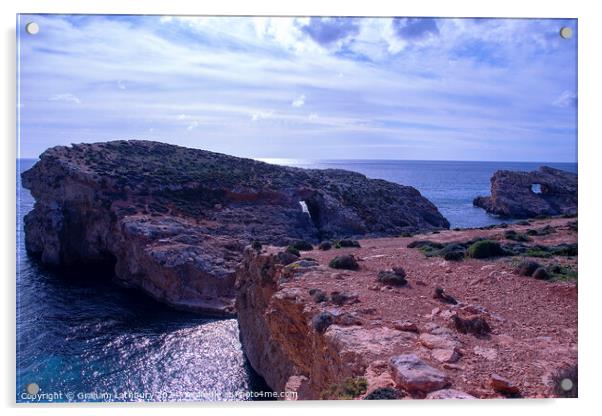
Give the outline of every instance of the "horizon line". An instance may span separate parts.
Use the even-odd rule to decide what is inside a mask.
[[[286,161],[284,160],[297,161],[328,162],[331,161],[376,161],[407,162],[472,162],[477,163],[481,162],[496,163],[553,163],[574,164],[578,164],[578,161],[557,161],[525,160],[482,160],[446,159],[396,159],[374,158],[370,159],[360,158],[317,158],[313,159],[309,158],[281,157],[262,157],[236,156],[235,157],[251,159],[268,163],[267,161]],[[16,160],[40,160],[39,156],[35,157],[17,157]]]

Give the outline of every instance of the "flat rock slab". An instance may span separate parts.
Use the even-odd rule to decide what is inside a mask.
[[[451,389],[445,389],[436,391],[429,393],[426,397],[426,399],[465,399],[463,400],[470,399],[475,399],[477,398],[465,392],[457,390]]]
[[[404,354],[392,357],[389,362],[393,378],[396,383],[404,389],[410,392],[420,392],[427,393],[447,387],[450,383],[447,377],[444,373],[429,365],[420,359],[414,354]]]

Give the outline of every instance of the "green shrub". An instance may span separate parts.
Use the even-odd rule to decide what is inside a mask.
[[[321,392],[320,398],[324,400],[350,400],[360,396],[366,392],[368,384],[366,379],[363,377],[350,377],[338,384],[332,384],[326,389]]]
[[[550,279],[550,275],[549,274],[544,267],[540,267],[534,271],[532,277],[533,275],[533,278],[541,280],[548,280]]]
[[[476,242],[469,246],[467,252],[468,256],[473,258],[480,259],[486,258],[495,257],[506,255],[506,252],[501,246],[498,242],[490,240],[482,240]]]
[[[288,253],[292,254],[298,257],[300,257],[300,253],[298,249],[291,245],[289,245],[285,251]]]
[[[548,265],[547,270],[551,277],[550,280],[555,281],[576,281],[578,278],[578,273],[572,266],[568,266],[557,264],[553,264],[549,266]]]
[[[335,242],[335,248],[339,249],[342,248],[361,248],[361,246],[359,242],[355,240],[344,239]]]
[[[326,251],[331,249],[332,248],[332,244],[328,241],[324,241],[320,243],[318,247],[320,251],[321,250]]]
[[[374,390],[365,396],[363,400],[393,400],[400,399],[404,396],[400,391],[392,387],[381,387]]]
[[[309,251],[313,250],[313,245],[303,240],[298,240],[291,244],[290,246],[300,251]]]
[[[509,230],[505,231],[504,236],[506,239],[521,242],[527,242],[532,240],[530,237],[525,234],[517,232],[518,231],[512,230]]]
[[[526,276],[532,276],[535,271],[541,267],[542,266],[538,263],[533,261],[528,261],[526,260],[521,262],[518,266],[516,270],[519,275]]]
[[[340,269],[355,270],[359,269],[359,265],[357,261],[353,255],[345,255],[341,256],[337,256],[332,259],[329,264],[330,267],[336,269]]]

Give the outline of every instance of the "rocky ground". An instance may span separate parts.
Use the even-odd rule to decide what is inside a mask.
[[[300,258],[274,247],[247,248],[244,261],[237,274],[237,302],[242,341],[251,364],[275,390],[296,390],[301,398],[360,398],[364,397],[437,398],[549,397],[554,395],[553,375],[559,370],[577,364],[577,222],[575,218],[555,218],[528,221],[489,229],[452,230],[404,237],[359,240],[361,248],[333,248],[325,250],[300,251]],[[431,246],[444,247],[446,243],[473,241],[477,238],[498,242],[505,252],[501,256],[481,258],[468,248],[460,260],[445,260],[445,252],[432,251]],[[354,269],[354,262],[332,262],[334,257],[351,255],[357,262],[356,270],[334,269],[333,264]],[[425,248],[412,242],[425,240],[432,242]],[[536,273],[526,261],[538,262]]]

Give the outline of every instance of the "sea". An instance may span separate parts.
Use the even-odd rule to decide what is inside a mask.
[[[259,400],[269,398],[269,389],[247,362],[240,343],[237,321],[233,319],[214,319],[171,309],[134,290],[123,288],[112,283],[112,277],[81,274],[68,276],[57,270],[49,270],[27,255],[24,245],[23,217],[33,208],[34,201],[29,192],[21,186],[20,173],[30,168],[36,160],[18,159],[17,164],[17,207],[16,230],[17,235],[16,318],[16,402],[113,402]],[[495,171],[501,169],[528,171],[545,165],[577,173],[577,164],[567,163],[357,160],[331,160],[263,159],[270,163],[308,168],[328,168],[352,170],[376,178],[413,186],[436,205],[453,227],[476,227],[499,223],[504,221],[472,206],[473,197],[489,194],[490,178]]]

